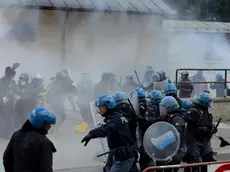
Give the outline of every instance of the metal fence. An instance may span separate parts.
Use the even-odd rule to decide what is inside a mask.
[[[176,171],[185,172],[203,172],[202,166],[203,167],[207,167],[207,171],[214,172],[225,172],[230,171],[230,160],[225,160],[227,161],[208,162],[206,163],[202,163],[184,164],[173,165],[157,166],[149,167],[143,170],[145,171],[142,172],[154,172],[158,171],[163,172],[178,172]]]
[[[227,83],[230,83],[230,81],[227,81],[228,75],[228,71],[229,73],[230,69],[213,69],[191,68],[180,68],[182,69],[177,69],[176,72],[175,76],[176,76],[175,80],[175,84],[177,85],[181,83],[185,83],[187,82],[180,82],[178,79],[178,73],[181,71],[201,71],[218,72],[224,72],[224,81],[195,81],[195,76],[190,77],[191,81],[192,79],[191,83],[190,81],[187,83],[195,84],[207,84],[222,83],[224,84],[225,94],[226,97],[227,95]]]

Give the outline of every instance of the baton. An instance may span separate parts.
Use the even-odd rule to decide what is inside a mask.
[[[216,125],[213,129],[211,133],[213,134],[214,131],[217,130],[218,127],[222,119],[223,118],[219,118],[219,119]]]
[[[96,157],[100,157],[108,154],[112,152],[113,151],[109,151],[105,152],[96,156]]]

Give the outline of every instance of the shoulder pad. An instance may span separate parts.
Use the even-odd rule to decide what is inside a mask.
[[[183,118],[179,116],[175,116],[172,120],[172,121],[174,125],[174,126],[179,127],[179,126],[183,126],[187,123],[183,120]]]

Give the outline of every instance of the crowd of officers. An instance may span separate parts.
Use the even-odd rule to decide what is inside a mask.
[[[177,95],[177,86],[166,77],[165,72],[151,72],[152,83],[147,86],[139,87],[140,83],[131,89],[128,84],[124,84],[122,88],[116,81],[114,75],[110,73],[106,73],[102,74],[102,81],[94,86],[94,92],[97,97],[95,104],[98,109],[99,114],[104,118],[104,124],[90,131],[81,141],[86,146],[90,140],[107,136],[108,146],[110,150],[107,162],[104,168],[104,172],[136,172],[144,170],[147,167],[155,165],[165,165],[180,164],[181,162],[194,163],[215,161],[210,141],[212,137],[218,130],[213,123],[213,115],[208,111],[212,103],[212,97],[207,93],[202,92],[196,97],[194,102],[187,100],[183,101]],[[36,171],[41,172],[52,172],[52,168],[53,154],[56,150],[52,142],[46,136],[46,135],[52,124],[56,124],[58,120],[54,112],[59,112],[65,108],[59,110],[60,102],[57,103],[57,92],[60,94],[60,78],[66,78],[62,82],[61,87],[65,92],[69,92],[73,91],[72,82],[67,76],[64,71],[57,74],[51,86],[52,90],[46,93],[46,101],[50,104],[51,108],[40,107],[33,110],[30,114],[29,119],[24,118],[25,122],[21,128],[14,133],[4,153],[3,162],[6,172],[19,172],[23,171],[32,172]],[[164,121],[170,123],[177,129],[180,134],[180,148],[176,155],[166,162],[154,162],[148,155],[143,147],[143,137],[145,132],[149,126],[160,121]],[[127,97],[128,93],[132,93],[130,99],[136,101],[136,104],[129,104]],[[192,172],[200,171],[197,167],[193,167]],[[55,93],[56,95],[48,98],[50,93]],[[205,166],[201,171],[208,171]],[[8,77],[8,73],[6,69],[6,77]],[[33,94],[37,97],[38,93]]]
[[[100,95],[96,103],[98,111],[104,119],[105,124],[97,128],[90,131],[88,135],[84,137],[82,141],[86,146],[91,139],[103,137],[107,137],[110,152],[104,171],[109,172],[141,171],[150,166],[159,165],[167,165],[180,164],[181,162],[192,163],[207,162],[216,161],[213,157],[213,152],[210,141],[213,135],[217,132],[217,128],[213,123],[213,117],[209,110],[213,101],[210,94],[205,91],[196,96],[194,103],[189,100],[181,100],[178,96],[178,87],[166,78],[162,78],[162,71],[160,72],[151,72],[152,82],[149,87],[137,87],[132,89],[130,99],[133,100],[133,98],[137,99],[137,107],[135,107],[135,112],[132,108],[133,105],[128,102],[127,97],[127,92],[123,91],[115,92],[114,94],[108,93]],[[142,145],[143,141],[143,137],[145,132],[149,126],[160,121],[164,121],[171,124],[177,129],[180,134],[181,139],[180,148],[176,155],[169,162],[157,162],[154,164],[153,160],[149,157]],[[200,168],[194,167],[191,169],[184,169],[188,171],[207,171],[206,167]],[[178,171],[176,170],[164,170],[167,171]],[[136,162],[139,162],[139,169]],[[131,76],[127,78],[131,80]],[[166,80],[168,82],[161,82]],[[154,84],[158,82],[161,84]],[[155,87],[156,89],[149,89]]]
[[[164,88],[165,83],[172,82],[166,75],[165,71],[154,71],[152,67],[148,66],[143,78],[142,82],[140,82],[138,76],[136,76],[138,82],[135,82],[134,76],[132,74],[128,74],[124,84],[117,82],[114,74],[110,72],[108,73],[103,73],[101,77],[101,81],[95,86],[95,97],[103,93],[112,93],[117,90],[121,90],[127,94],[129,94],[134,88],[139,87],[143,88],[145,91],[158,90],[163,91],[163,86]],[[180,74],[180,78],[176,85],[178,90],[178,96],[181,98],[193,98],[197,96],[204,91],[209,92],[209,89],[216,90],[216,97],[225,97],[225,84],[228,91],[228,86],[224,83],[225,81],[224,77],[222,73],[217,73],[215,79],[215,83],[208,84],[202,70],[198,70],[194,76],[189,76],[188,71],[182,71]]]

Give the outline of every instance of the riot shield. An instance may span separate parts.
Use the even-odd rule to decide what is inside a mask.
[[[167,161],[173,158],[177,153],[179,149],[180,145],[180,135],[176,128],[172,125],[166,122],[157,122],[149,127],[145,133],[143,141],[143,145],[145,150],[150,157],[155,161]]]
[[[90,102],[90,108],[93,120],[95,127],[98,127],[104,123],[103,120],[103,119],[98,113],[95,106],[95,102]],[[100,138],[100,142],[102,150],[99,152],[98,153],[95,157],[95,159],[99,161],[103,161],[105,163],[107,159],[108,154],[107,156],[107,154],[102,156],[103,159],[97,158],[96,156],[103,153],[107,152],[109,150],[108,148],[106,139],[102,138]]]
[[[136,92],[132,92],[131,95],[130,100],[132,104],[136,114],[139,115],[140,115],[139,108],[138,96]]]

